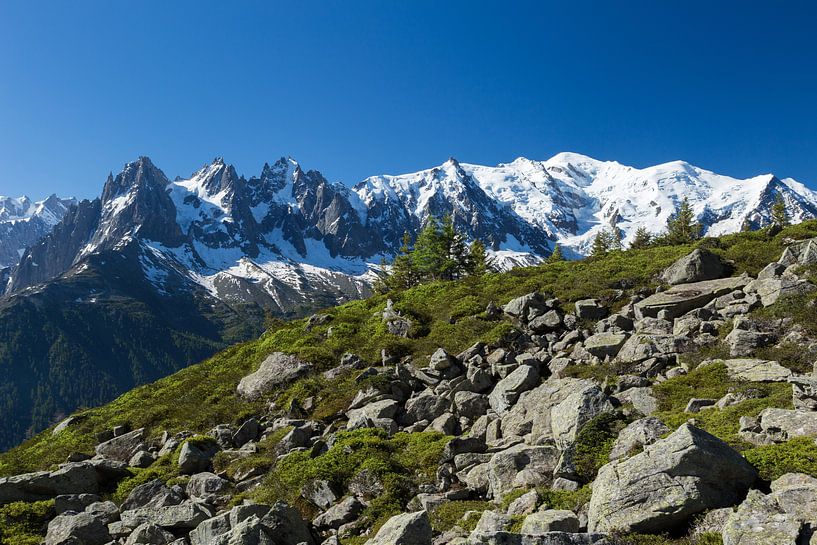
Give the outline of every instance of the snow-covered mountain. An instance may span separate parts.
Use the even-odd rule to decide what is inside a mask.
[[[717,235],[768,223],[772,204],[778,195],[782,196],[794,221],[817,216],[817,194],[796,181],[769,174],[743,180],[713,173],[679,161],[640,169],[563,152],[543,162],[520,158],[494,167],[460,163],[452,158],[437,167],[409,174],[372,176],[352,187],[327,181],[318,171],[303,169],[294,159],[284,158],[264,166],[259,176],[244,177],[219,157],[186,178],[169,179],[145,156],[127,165],[117,176],[109,175],[99,199],[78,203],[54,226],[53,232],[27,250],[11,273],[6,292],[13,295],[58,277],[86,272],[90,257],[113,251],[128,259],[158,294],[193,292],[222,302],[258,305],[280,315],[299,315],[317,307],[367,295],[380,260],[394,255],[405,232],[415,235],[430,216],[452,215],[457,226],[471,238],[483,239],[504,268],[534,263],[548,255],[557,242],[570,255],[584,255],[599,229],[618,228],[627,244],[639,226],[658,234],[684,197],[688,198],[707,234]],[[8,216],[18,218],[33,206],[9,207]]]
[[[0,268],[11,266],[16,264],[27,247],[34,243],[50,232],[56,224],[60,221],[71,206],[77,203],[74,198],[60,198],[55,195],[50,195],[47,199],[35,202],[26,196],[16,198],[0,196]]]

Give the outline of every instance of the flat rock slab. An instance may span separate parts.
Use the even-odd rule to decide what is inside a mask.
[[[305,362],[294,356],[279,352],[275,352],[267,357],[261,364],[256,372],[242,378],[237,388],[238,396],[248,400],[255,400],[279,386],[295,380],[312,370],[312,364]]]
[[[635,304],[635,312],[638,319],[648,317],[656,318],[659,312],[666,311],[668,318],[673,319],[680,316],[693,309],[702,307],[717,297],[728,294],[733,291],[743,289],[752,279],[747,276],[742,276],[730,278],[719,279],[676,285],[665,291],[654,294]]]
[[[727,368],[729,376],[734,379],[755,382],[785,382],[792,375],[792,371],[782,366],[776,361],[757,359],[730,359],[723,361]]]

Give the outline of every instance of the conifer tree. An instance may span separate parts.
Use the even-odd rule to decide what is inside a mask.
[[[450,215],[446,215],[440,229],[440,248],[442,252],[442,263],[439,275],[441,279],[448,280],[456,279],[461,277],[466,273],[468,257],[468,249],[463,234],[457,231],[454,225],[453,217]]]
[[[590,257],[595,258],[601,257],[607,254],[613,247],[615,243],[614,235],[605,229],[598,232],[593,240]]]
[[[695,215],[693,210],[686,197],[684,197],[678,210],[668,219],[667,226],[667,232],[665,237],[668,243],[673,244],[685,244],[691,242],[700,238],[702,226],[695,221]]]
[[[778,194],[771,208],[771,218],[773,224],[779,227],[783,227],[789,224],[790,220],[785,202],[780,194]]]
[[[649,232],[645,227],[642,226],[637,229],[633,240],[630,246],[631,249],[643,249],[648,247],[652,241],[652,236]]]
[[[414,269],[421,280],[429,280],[431,281],[440,279],[444,265],[446,253],[443,246],[443,242],[438,220],[434,217],[430,216],[427,221],[425,226],[420,232],[415,242],[414,249],[411,255]]]
[[[555,244],[553,251],[549,257],[547,258],[546,262],[551,263],[559,262],[565,260],[563,255],[559,244]]]
[[[494,266],[486,251],[484,243],[480,239],[475,239],[470,243],[466,264],[466,271],[469,276],[481,276],[494,270]]]

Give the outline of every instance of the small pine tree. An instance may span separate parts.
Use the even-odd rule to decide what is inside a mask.
[[[634,238],[630,246],[631,249],[644,249],[650,246],[652,240],[652,236],[649,232],[645,227],[641,226],[636,230]]]
[[[446,215],[444,219],[439,233],[440,241],[440,249],[442,253],[441,267],[439,273],[440,278],[446,280],[450,280],[459,278],[465,274],[468,264],[468,249],[464,235],[456,230],[452,215]]]
[[[382,273],[375,287],[376,291],[383,293],[394,290],[398,291],[410,288],[419,282],[419,276],[413,264],[413,251],[411,248],[411,238],[408,232],[403,235],[401,247],[389,267],[384,262],[381,267]]]
[[[551,263],[559,262],[565,260],[563,255],[559,244],[555,244],[553,251],[549,257],[547,258],[546,262]]]
[[[778,194],[771,208],[771,218],[773,224],[779,227],[787,226],[790,222],[790,217],[789,217],[785,202],[780,194]]]
[[[684,197],[678,210],[668,219],[667,226],[666,241],[671,244],[685,244],[691,242],[701,237],[702,226],[695,221],[695,215],[693,210],[686,197]]]
[[[435,217],[430,216],[427,221],[425,226],[420,232],[416,239],[413,252],[411,253],[413,266],[421,281],[432,281],[441,279],[441,272],[444,267],[447,253],[444,248],[439,223]]]
[[[470,243],[467,259],[466,271],[469,276],[481,276],[494,270],[494,265],[487,253],[484,243],[480,239],[475,239]]]
[[[615,241],[614,235],[606,229],[601,231],[594,237],[590,255],[592,258],[596,258],[604,256],[614,247]]]

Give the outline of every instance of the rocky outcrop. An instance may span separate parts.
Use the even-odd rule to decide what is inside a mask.
[[[602,467],[594,483],[588,514],[588,528],[592,531],[609,531],[616,530],[646,532],[662,532],[681,525],[691,516],[704,510],[732,505],[742,497],[757,477],[757,473],[740,454],[715,437],[686,423],[665,439],[644,447],[644,451],[623,461],[614,461]]]
[[[661,273],[661,279],[665,282],[671,285],[683,284],[718,279],[726,275],[728,271],[728,269],[719,256],[705,249],[697,249],[689,254],[681,258]]]
[[[314,367],[309,363],[305,362],[294,356],[279,352],[275,352],[267,357],[260,365],[257,371],[241,379],[236,392],[240,397],[250,400],[256,399],[278,386],[292,381],[308,373]]]

